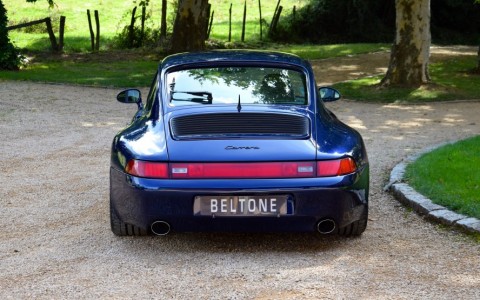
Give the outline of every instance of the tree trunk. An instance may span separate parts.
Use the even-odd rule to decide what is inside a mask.
[[[205,49],[207,10],[208,0],[179,0],[178,9],[173,30],[171,53],[175,53],[187,51],[197,51]]]
[[[430,81],[428,70],[428,65],[430,53],[431,36],[430,31],[430,0],[396,0],[396,35],[394,43],[392,47],[388,70],[385,76],[382,80],[381,85],[386,86],[394,85],[417,86],[426,83]]]

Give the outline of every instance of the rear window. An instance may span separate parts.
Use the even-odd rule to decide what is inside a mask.
[[[168,73],[167,78],[169,101],[172,106],[214,104],[239,104],[259,104],[308,105],[305,73],[289,69],[265,67],[218,67],[216,68],[204,68],[180,70]]]

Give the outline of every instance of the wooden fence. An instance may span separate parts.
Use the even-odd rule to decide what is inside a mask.
[[[43,19],[24,23],[7,27],[8,31],[22,28],[44,23],[46,24],[47,33],[48,33],[51,45],[52,50],[59,52],[63,51],[64,43],[64,35],[65,23],[66,17],[61,15],[60,19],[59,38],[58,44],[55,35],[53,31],[51,19],[50,17]]]

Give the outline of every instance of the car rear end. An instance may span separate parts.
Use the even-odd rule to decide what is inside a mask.
[[[158,95],[163,98],[160,117],[156,121],[146,118],[117,136],[112,149],[111,190],[111,211],[124,228],[116,233],[165,235],[171,231],[301,232],[317,231],[324,233],[360,234],[365,229],[368,210],[368,162],[361,137],[336,120],[328,118],[325,112],[318,113],[315,104],[315,91],[309,84],[309,73],[299,66],[266,67],[250,64],[255,70],[243,70],[245,63],[218,67],[175,68],[163,71],[165,89]],[[222,91],[225,85],[231,88]]]

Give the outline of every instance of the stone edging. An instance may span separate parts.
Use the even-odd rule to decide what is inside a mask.
[[[410,186],[407,183],[403,182],[406,166],[414,161],[424,154],[446,145],[454,143],[455,142],[450,142],[437,145],[423,149],[421,152],[406,158],[392,169],[389,182],[384,189],[386,191],[390,190],[398,201],[407,206],[412,207],[414,211],[432,221],[451,226],[473,233],[480,233],[480,220],[475,218],[456,213],[440,205],[435,204],[431,200],[417,192]]]

